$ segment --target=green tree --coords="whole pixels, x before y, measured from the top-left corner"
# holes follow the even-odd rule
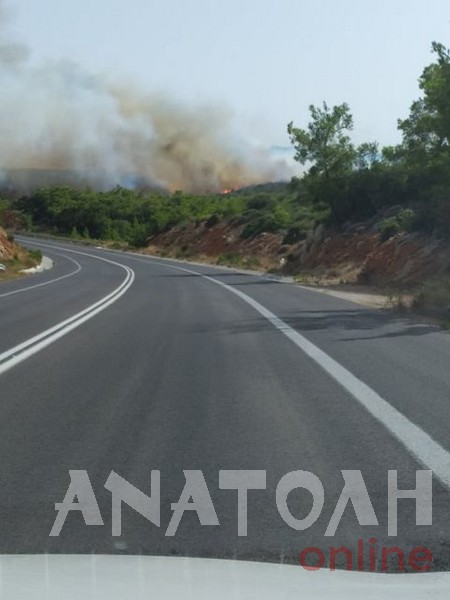
[[[422,159],[425,154],[432,155],[443,152],[448,155],[450,144],[450,51],[439,43],[433,41],[432,50],[437,56],[436,62],[426,67],[419,80],[419,87],[423,92],[423,97],[415,101],[411,106],[409,118],[403,120],[399,120],[398,125],[403,134],[403,144],[410,156]]]
[[[296,152],[295,159],[302,165],[312,163],[308,174],[322,176],[326,178],[348,172],[353,167],[357,154],[348,134],[353,128],[353,119],[348,104],[344,103],[330,108],[324,101],[322,108],[311,105],[309,108],[311,119],[306,129],[295,128],[292,121],[288,125],[288,134]]]
[[[437,60],[425,68],[419,80],[419,87],[423,93],[422,97],[412,103],[408,119],[399,120],[398,125],[403,135],[403,141],[393,155],[403,159],[407,174],[407,185],[411,202],[420,204],[416,222],[421,229],[447,236],[450,230],[450,64],[450,51],[441,44],[433,41],[432,50]]]
[[[292,121],[288,126],[288,133],[296,151],[295,157],[298,162],[311,165],[302,181],[308,200],[316,206],[323,204],[329,207],[329,219],[336,224],[355,218],[362,219],[372,216],[383,201],[378,198],[379,194],[378,189],[385,178],[380,169],[380,154],[376,143],[364,143],[357,147],[352,143],[349,134],[353,128],[353,120],[349,107],[346,103],[331,108],[324,102],[322,108],[310,106],[311,120],[306,129],[294,128]]]
[[[379,159],[378,145],[375,141],[370,143],[363,143],[356,149],[355,164],[358,169],[367,169],[372,167]]]

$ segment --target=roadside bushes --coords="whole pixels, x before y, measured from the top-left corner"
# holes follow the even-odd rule
[[[257,269],[261,265],[260,261],[257,257],[249,256],[241,256],[240,254],[233,252],[227,252],[218,256],[216,262],[217,265],[249,269]]]
[[[450,278],[438,280],[431,280],[424,283],[418,291],[417,291],[413,301],[413,308],[418,310],[450,319]]]

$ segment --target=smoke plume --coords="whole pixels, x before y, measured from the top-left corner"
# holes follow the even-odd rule
[[[28,191],[37,185],[53,183],[55,178],[62,183],[68,179],[102,189],[119,185],[132,186],[143,180],[154,186],[171,190],[180,189],[188,191],[217,191],[249,184],[286,178],[291,174],[283,161],[274,161],[264,152],[250,146],[232,135],[231,117],[226,110],[209,106],[195,107],[183,106],[174,99],[158,94],[150,94],[116,81],[108,76],[91,75],[79,65],[68,62],[46,62],[37,66],[31,63],[29,49],[8,36],[4,2],[0,0],[0,169],[5,179],[23,191]]]

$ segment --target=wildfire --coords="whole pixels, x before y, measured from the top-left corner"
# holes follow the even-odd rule
[[[232,188],[228,188],[230,189],[224,189],[221,193],[222,195],[226,195],[231,193],[235,190]]]

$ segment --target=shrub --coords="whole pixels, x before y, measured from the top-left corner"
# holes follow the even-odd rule
[[[398,221],[402,230],[406,231],[410,231],[414,224],[416,219],[416,215],[414,211],[410,208],[405,208],[407,209],[403,209],[398,213],[397,218]]]
[[[241,234],[242,239],[246,239],[257,236],[258,234],[266,232],[275,232],[280,229],[280,225],[272,214],[268,213],[261,213],[254,216],[247,224]]]
[[[231,252],[227,252],[218,256],[216,262],[217,265],[228,266],[242,266],[242,259],[240,255],[236,253]]]
[[[214,213],[206,220],[205,224],[207,228],[212,227],[216,225],[221,221],[220,216],[218,213]]]
[[[42,254],[41,250],[29,250],[28,252],[30,257],[38,263],[40,263],[42,260]]]
[[[237,253],[230,252],[219,255],[217,258],[216,263],[218,265],[240,268],[252,269],[256,269],[261,266],[261,262],[257,257],[253,256],[247,256],[243,257]]]
[[[417,309],[426,311],[437,314],[448,315],[450,316],[450,279],[443,279],[441,280],[434,280],[424,283],[420,289],[416,294],[413,301],[413,307]]]
[[[382,241],[386,241],[401,231],[401,227],[396,217],[389,217],[382,220],[378,225],[378,229],[380,234],[380,238]]]
[[[399,211],[397,215],[385,218],[377,224],[381,240],[385,241],[397,233],[404,231],[409,231],[413,228],[416,218],[415,212],[410,207]]]
[[[293,226],[288,229],[283,239],[282,243],[289,245],[296,243],[306,238],[308,236],[305,232],[301,227],[297,226]]]

